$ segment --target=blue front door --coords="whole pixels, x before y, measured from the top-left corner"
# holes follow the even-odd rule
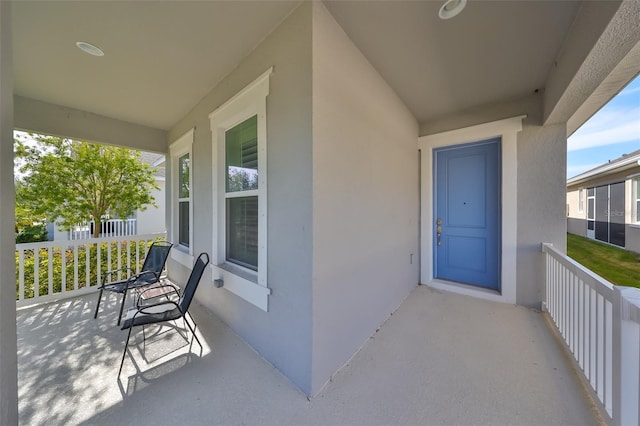
[[[500,291],[501,247],[501,145],[499,138],[476,143],[447,147],[434,150],[434,221],[433,226],[434,244],[434,274],[435,278],[473,285]]]

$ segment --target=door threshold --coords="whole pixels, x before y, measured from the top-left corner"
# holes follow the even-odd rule
[[[429,282],[423,284],[436,289],[454,293],[461,294],[486,300],[494,301],[502,303],[511,303],[501,292],[489,289],[462,283],[438,279],[434,279]]]

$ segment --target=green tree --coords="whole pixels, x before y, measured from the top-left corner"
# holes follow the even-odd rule
[[[36,215],[42,215],[55,222],[64,229],[68,229],[90,218],[98,225],[103,215],[112,214],[125,219],[139,209],[144,210],[149,205],[155,205],[151,190],[158,189],[153,175],[155,170],[139,159],[141,153],[127,149],[42,135],[30,135],[36,143],[30,143],[16,138],[15,154],[20,165],[19,169],[22,174],[18,197],[23,207]],[[93,226],[93,237],[99,237],[100,226]]]
[[[47,241],[47,220],[45,216],[41,214],[36,214],[30,206],[25,203],[22,196],[24,184],[19,179],[15,184],[16,197],[15,216],[15,223],[16,243],[27,243],[43,241]]]

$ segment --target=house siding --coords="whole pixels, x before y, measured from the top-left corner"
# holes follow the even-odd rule
[[[569,206],[569,213],[567,221],[568,225],[568,232],[577,235],[587,237],[587,211],[586,190],[590,188],[596,188],[624,182],[624,203],[625,241],[624,248],[631,251],[640,252],[640,225],[635,223],[633,216],[634,213],[632,195],[632,180],[634,176],[640,175],[640,166],[631,166],[626,165],[623,170],[603,175],[596,175],[581,182],[567,185],[567,203]],[[582,213],[578,212],[578,193],[580,188],[585,188],[585,211]],[[618,205],[622,204],[618,199]],[[599,210],[598,205],[595,209]]]
[[[417,148],[418,125],[414,117],[343,31],[321,2],[314,2],[313,17],[313,265],[313,371],[312,394],[318,392],[336,370],[346,363],[419,282],[418,224],[419,210],[419,158]]]
[[[208,115],[272,66],[274,71],[270,78],[270,92],[267,98],[268,216],[268,286],[273,293],[269,298],[269,312],[265,312],[226,290],[213,288],[210,271],[205,276],[197,293],[197,301],[215,313],[260,354],[282,372],[305,393],[311,394],[311,346],[312,190],[311,69],[311,3],[304,3],[295,10],[185,117],[170,130],[170,142],[195,126],[192,169],[194,192],[193,200],[194,216],[194,256],[203,251],[212,252],[212,179],[212,138]],[[184,282],[189,271],[172,261],[169,266],[172,275]]]
[[[584,190],[584,200],[583,211],[579,211],[579,190],[584,187],[581,186],[572,191],[567,191],[567,199],[566,203],[567,207],[567,232],[578,235],[586,236],[587,230],[587,192],[585,187]]]
[[[138,210],[136,213],[136,229],[138,235],[162,232],[167,229],[164,212],[166,211],[165,182],[164,180],[156,180],[156,185],[158,185],[159,189],[152,189],[151,194],[155,200],[156,207],[150,205],[144,210]]]

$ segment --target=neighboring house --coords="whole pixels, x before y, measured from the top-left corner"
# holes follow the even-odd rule
[[[141,235],[166,232],[165,209],[165,155],[148,152],[143,152],[140,157],[141,161],[150,165],[157,170],[154,176],[158,189],[152,189],[152,195],[155,199],[155,207],[151,205],[144,210],[138,209],[130,218],[116,218],[106,219],[101,226],[103,230],[102,236]],[[92,223],[81,224],[71,230],[63,230],[49,222],[47,229],[49,241],[55,241],[72,240],[92,238]]]
[[[167,236],[175,245],[168,263],[169,276],[184,283],[197,254],[207,251],[213,259],[195,298],[308,395],[316,395],[414,289],[419,283],[484,299],[541,308],[545,275],[541,242],[566,249],[566,141],[568,136],[639,72],[635,59],[640,51],[639,2],[473,2],[455,19],[439,20],[437,2],[132,2],[12,2],[16,94],[3,92],[3,101],[14,102],[15,117],[2,125],[167,153]],[[1,335],[2,386],[10,390],[15,371],[15,332]],[[93,40],[106,50],[103,58],[91,58],[76,50],[65,54],[69,40]],[[13,198],[10,179],[1,180],[0,199]],[[0,256],[13,256],[12,242],[4,238]],[[13,293],[0,300],[0,305],[15,309]],[[32,56],[50,64],[42,70],[31,65]],[[2,262],[13,276],[14,258]],[[0,167],[11,163],[2,150]],[[215,279],[224,279],[223,289],[214,288]]]
[[[634,252],[640,252],[640,150],[637,150],[567,180],[567,232],[594,239],[621,247]]]
[[[152,190],[152,194],[155,199],[155,203],[157,207],[151,206],[147,206],[146,210],[137,210],[133,217],[136,219],[136,233],[139,235],[166,232],[166,182],[165,155],[147,152],[143,152],[140,159],[158,170],[154,176],[158,189]]]

